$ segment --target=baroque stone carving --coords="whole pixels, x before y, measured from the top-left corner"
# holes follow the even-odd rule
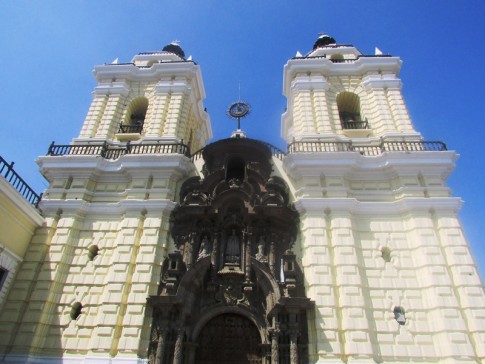
[[[303,275],[294,255],[290,250],[295,240],[298,227],[298,214],[290,203],[288,187],[281,178],[272,175],[272,158],[270,149],[263,143],[249,139],[227,139],[208,145],[202,153],[205,163],[203,169],[204,178],[196,177],[189,178],[181,185],[179,204],[172,212],[170,232],[176,247],[163,264],[158,295],[147,298],[154,312],[163,312],[165,318],[166,336],[161,335],[159,329],[152,333],[149,355],[160,359],[160,363],[197,362],[200,355],[211,357],[207,350],[189,349],[207,340],[199,336],[212,333],[210,329],[203,329],[208,322],[232,326],[231,322],[244,322],[249,331],[260,331],[255,337],[264,338],[251,351],[252,363],[263,363],[264,357],[271,356],[271,362],[283,358],[295,360],[298,353],[304,352],[307,338],[306,311],[313,304],[304,296]],[[291,341],[292,345],[279,345],[274,339],[278,337],[290,344],[290,331],[296,328],[301,334],[298,341]],[[287,323],[290,312],[295,318],[291,328]],[[185,345],[191,354],[184,357]],[[300,355],[299,360],[306,361],[305,355]],[[159,325],[160,320],[154,319],[154,325]],[[170,322],[177,322],[177,327],[172,327]],[[165,353],[163,357],[157,356],[159,352]],[[211,363],[223,363],[214,359]],[[226,319],[217,319],[222,314]]]

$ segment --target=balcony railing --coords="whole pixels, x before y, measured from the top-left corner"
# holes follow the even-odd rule
[[[136,125],[122,124],[121,124],[119,128],[119,133],[135,133],[139,134],[142,132],[143,128],[143,124]]]
[[[36,207],[40,201],[42,196],[35,193],[33,189],[17,174],[13,168],[14,162],[10,164],[0,157],[0,175],[8,182],[31,204]]]
[[[190,158],[190,151],[187,145],[180,143],[162,143],[140,144],[134,144],[126,143],[126,145],[111,145],[107,143],[99,144],[87,144],[65,145],[56,145],[52,142],[48,150],[47,155],[53,156],[72,155],[97,155],[107,159],[117,159],[123,155],[132,154],[182,154]]]
[[[366,156],[372,156],[379,155],[385,152],[405,152],[428,151],[446,151],[447,149],[446,145],[442,142],[438,141],[384,141],[378,145],[354,145],[350,142],[313,141],[305,141],[303,142],[295,142],[288,145],[288,153],[309,153],[332,152],[356,152]]]
[[[343,121],[342,119],[341,124],[343,129],[350,129],[354,130],[363,129],[367,129],[369,128],[367,119],[366,119],[362,121]]]
[[[91,155],[100,156],[106,159],[117,159],[123,155],[134,154],[181,154],[186,156],[194,161],[202,157],[203,148],[191,154],[188,146],[182,143],[162,143],[140,144],[111,145],[107,143],[97,144],[56,145],[52,142],[48,150],[47,155],[53,156],[72,155]],[[447,151],[446,145],[440,141],[383,141],[382,143],[374,145],[355,145],[351,142],[337,141],[312,141],[294,142],[288,145],[287,149],[288,153],[356,152],[366,156],[372,156],[379,155],[385,152],[406,152],[429,151]],[[270,148],[273,155],[281,159],[287,154],[273,145],[267,144]]]

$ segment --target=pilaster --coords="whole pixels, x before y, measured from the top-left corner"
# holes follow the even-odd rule
[[[171,93],[170,101],[168,107],[167,116],[164,124],[162,136],[168,136],[177,137],[178,125],[181,115],[181,109],[185,98],[185,94],[181,92]]]
[[[340,321],[340,327],[342,331],[342,337],[344,344],[344,354],[350,362],[369,362],[373,360],[373,344],[377,344],[375,330],[371,330],[368,312],[372,312],[372,304],[369,298],[365,282],[366,281],[365,270],[361,269],[363,265],[361,247],[358,243],[352,224],[352,214],[344,209],[328,211],[326,219],[330,229],[333,261],[336,277],[337,311],[337,316]]]
[[[485,313],[483,309],[485,305],[485,295],[482,282],[476,268],[459,222],[455,214],[448,211],[432,210],[431,216],[444,256],[448,272],[450,275],[453,286],[450,295],[456,296],[459,309],[455,310],[451,308],[444,313],[447,326],[456,328],[454,335],[451,339],[453,343],[465,344],[465,339],[468,335],[475,358],[485,358],[485,349],[483,344],[485,340]]]
[[[95,136],[99,126],[99,124],[104,114],[107,103],[109,96],[104,94],[99,94],[95,93],[94,98],[92,102],[80,133],[78,138],[91,138]]]
[[[316,134],[316,129],[313,110],[311,89],[306,87],[310,86],[309,81],[309,76],[302,75],[298,74],[292,82],[291,92],[291,96],[293,100],[293,116],[294,134],[297,139],[303,136]]]
[[[324,217],[324,207],[322,203],[320,208],[316,206],[310,209],[300,211],[301,227],[301,243],[302,265],[306,280],[306,296],[315,301],[314,315],[313,320],[309,322],[309,349],[310,359],[316,360],[316,355],[338,361],[343,352],[343,345],[340,322],[337,315],[339,307],[336,286],[336,271],[332,261],[333,247],[331,241],[331,232]]]
[[[395,132],[396,128],[394,123],[393,116],[389,107],[389,106],[385,90],[379,87],[373,87],[367,92],[370,92],[369,99],[374,101],[376,109],[374,112],[375,118],[372,127],[378,134],[382,134],[388,132]]]
[[[146,131],[145,136],[150,137],[157,137],[161,135],[166,121],[168,108],[170,101],[171,94],[156,92],[153,98],[152,114],[152,118],[151,122]]]
[[[402,95],[401,88],[399,87],[391,87],[387,89],[387,95],[390,108],[396,127],[399,132],[415,132],[411,119]]]
[[[318,88],[313,91],[313,104],[315,115],[317,130],[318,134],[324,134],[335,133],[335,131],[330,118],[330,111],[328,107],[327,93],[326,90],[330,87],[327,83],[326,87]]]
[[[108,98],[104,112],[98,128],[95,135],[96,138],[110,138],[116,131],[117,126],[121,123],[122,111],[122,106],[125,96],[117,94],[110,94]]]

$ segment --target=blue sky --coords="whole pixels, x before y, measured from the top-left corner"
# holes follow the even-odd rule
[[[37,156],[45,154],[51,141],[65,145],[78,134],[92,99],[91,92],[95,84],[91,71],[94,65],[109,63],[116,58],[127,63],[138,52],[157,50],[174,40],[180,40],[182,48],[201,66],[207,97],[204,103],[211,117],[215,140],[229,136],[236,123],[225,115],[228,105],[238,99],[238,84],[241,83],[241,98],[252,104],[252,114],[242,122],[249,137],[264,140],[283,148],[284,144],[280,137],[280,119],[287,102],[282,95],[283,65],[299,51],[303,54],[309,51],[319,33],[329,33],[340,43],[353,44],[363,53],[372,55],[377,45],[384,53],[400,56],[404,62],[400,76],[404,82],[403,93],[416,129],[428,140],[441,140],[460,154],[457,167],[449,179],[453,194],[466,201],[460,215],[476,261],[483,277],[485,273],[485,249],[480,232],[485,221],[484,165],[485,101],[485,0],[445,0],[302,0],[298,1],[248,0],[243,1],[187,0],[170,1],[164,0],[56,0],[0,0],[0,28],[1,134],[0,155],[7,160],[16,162],[16,170],[39,192],[47,187],[34,162]]]

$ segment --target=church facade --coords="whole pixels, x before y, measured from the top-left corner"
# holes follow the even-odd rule
[[[283,90],[288,106],[282,117],[282,135],[288,146],[286,151],[247,137],[239,128],[231,138],[208,143],[212,136],[210,119],[202,104],[205,94],[200,67],[186,57],[178,44],[167,45],[162,51],[137,54],[130,63],[98,66],[93,70],[97,81],[93,100],[79,135],[67,145],[51,145],[46,156],[39,157],[38,164],[49,185],[39,204],[45,223],[36,230],[0,310],[0,363],[253,363],[485,363],[485,293],[457,216],[461,201],[451,195],[445,181],[455,165],[456,153],[438,141],[425,141],[413,125],[401,93],[400,58],[388,55],[363,55],[353,45],[340,45],[330,36],[320,36],[308,54],[294,56],[284,67]],[[233,116],[242,117],[245,104],[237,104]]]

